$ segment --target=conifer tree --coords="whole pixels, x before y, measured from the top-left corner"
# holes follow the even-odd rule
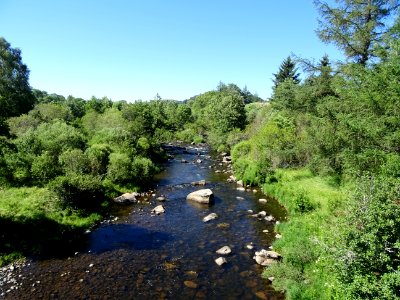
[[[289,55],[282,63],[279,69],[278,73],[274,74],[275,79],[273,79],[275,89],[280,83],[281,83],[288,79],[292,79],[294,83],[298,84],[300,81],[298,78],[300,74],[297,71],[296,65],[294,61],[293,62],[291,58]]]
[[[364,66],[369,59],[375,56],[373,52],[375,46],[381,43],[384,34],[390,29],[388,25],[385,21],[395,14],[399,5],[399,0],[336,0],[337,7],[334,7],[325,2],[318,0],[314,2],[318,9],[322,18],[319,22],[319,27],[317,33],[321,40],[327,43],[334,43],[343,51],[347,57]]]

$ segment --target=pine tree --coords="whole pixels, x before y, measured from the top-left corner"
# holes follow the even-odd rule
[[[291,58],[289,55],[282,63],[277,74],[273,74],[275,78],[273,80],[275,87],[275,88],[281,83],[288,79],[294,80],[292,81],[297,84],[301,81],[298,78],[300,74],[297,71],[296,65],[294,61],[293,62]]]
[[[382,42],[383,35],[390,29],[385,20],[390,18],[396,12],[399,5],[399,0],[340,0],[336,0],[337,7],[333,7],[322,1],[316,0],[315,3],[323,20],[319,20],[319,28],[317,33],[321,40],[327,43],[331,42],[337,45],[345,54],[349,58],[362,65],[365,65],[369,59],[375,56],[373,52],[374,47]]]

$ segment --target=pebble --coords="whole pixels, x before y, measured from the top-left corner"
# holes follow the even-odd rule
[[[184,281],[184,285],[189,288],[196,289],[198,286],[198,284],[192,281]]]
[[[221,248],[216,251],[217,254],[226,255],[231,253],[232,252],[230,247],[229,246],[225,246]]]
[[[227,261],[224,257],[220,257],[216,259],[215,258],[215,263],[220,266],[228,262]]]

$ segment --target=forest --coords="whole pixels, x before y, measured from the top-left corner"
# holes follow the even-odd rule
[[[274,76],[273,94],[267,101],[232,83],[219,83],[215,90],[202,93],[182,102],[159,98],[148,101],[112,101],[106,97],[86,99],[51,94],[29,87],[29,68],[23,63],[21,51],[11,46],[4,37],[0,39],[0,265],[25,256],[50,252],[49,245],[68,243],[106,215],[111,199],[125,192],[147,190],[166,155],[161,145],[168,142],[207,143],[216,152],[231,153],[235,176],[246,184],[261,187],[266,194],[276,197],[288,210],[289,220],[275,227],[283,236],[274,243],[274,247],[283,256],[282,260],[266,268],[263,277],[274,277],[273,285],[276,290],[284,291],[287,299],[400,299],[400,19],[398,13],[399,1],[337,1],[334,7],[316,0],[322,21],[316,32],[322,41],[335,44],[346,56],[346,62],[331,62],[328,56],[312,59],[289,55],[281,64]]]

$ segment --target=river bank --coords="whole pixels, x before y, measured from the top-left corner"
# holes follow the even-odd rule
[[[91,299],[121,299],[125,298],[146,299],[153,298],[164,299],[169,298],[180,299],[195,298],[220,299],[282,299],[284,295],[271,289],[269,281],[261,278],[263,267],[257,264],[253,257],[255,252],[269,247],[275,238],[274,223],[253,217],[254,213],[264,211],[279,221],[285,219],[285,212],[275,199],[267,198],[259,189],[246,191],[238,190],[236,183],[228,183],[229,173],[225,173],[227,166],[219,159],[210,157],[206,148],[171,148],[171,156],[164,171],[156,176],[157,187],[155,192],[148,201],[123,206],[117,205],[111,210],[114,217],[83,237],[83,246],[72,249],[68,256],[28,261],[27,265],[16,272],[18,288],[3,295],[5,299],[60,298]],[[205,180],[205,187],[211,189],[215,196],[214,206],[202,206],[186,200],[187,194],[200,188],[190,183]],[[227,263],[221,266],[217,265],[215,261],[220,255],[215,252],[223,246],[229,246],[233,252],[224,256]],[[159,215],[152,214],[152,209],[162,204],[166,212]],[[211,213],[217,214],[218,218],[209,222],[203,222],[203,218]],[[162,195],[166,201],[161,203],[156,199]],[[259,202],[259,198],[264,198],[267,202]],[[2,290],[8,290],[10,286],[5,285]]]

